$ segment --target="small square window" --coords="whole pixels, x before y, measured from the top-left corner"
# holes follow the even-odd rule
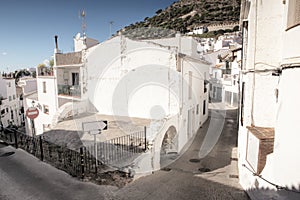
[[[43,93],[46,93],[46,82],[43,82]]]

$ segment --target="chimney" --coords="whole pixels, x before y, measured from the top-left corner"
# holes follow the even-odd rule
[[[55,53],[59,53],[58,46],[58,36],[56,35],[54,36],[55,40]]]

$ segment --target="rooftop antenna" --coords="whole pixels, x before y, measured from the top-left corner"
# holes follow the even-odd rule
[[[112,26],[114,22],[115,21],[111,21],[109,22],[110,26],[110,33],[109,37],[113,36],[112,35]]]
[[[86,35],[86,13],[84,9],[81,11],[80,12],[80,17],[82,21],[82,28],[81,26],[82,29],[82,33],[84,38]]]

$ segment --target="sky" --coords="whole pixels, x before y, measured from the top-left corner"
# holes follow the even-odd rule
[[[39,64],[51,59],[55,48],[54,36],[58,35],[59,49],[65,52],[71,52],[73,49],[73,38],[78,32],[82,32],[82,20],[79,16],[81,11],[84,9],[86,14],[86,36],[96,39],[101,42],[107,40],[110,35],[110,22],[113,21],[112,30],[112,34],[124,27],[138,21],[142,21],[146,17],[152,17],[158,9],[164,9],[177,0],[0,0],[0,72],[8,72],[25,68],[35,67]]]

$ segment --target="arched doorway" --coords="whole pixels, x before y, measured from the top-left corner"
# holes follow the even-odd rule
[[[176,128],[174,126],[170,126],[172,127],[169,127],[165,134],[161,145],[160,156],[160,168],[162,168],[170,164],[177,158],[178,152],[178,136]]]

